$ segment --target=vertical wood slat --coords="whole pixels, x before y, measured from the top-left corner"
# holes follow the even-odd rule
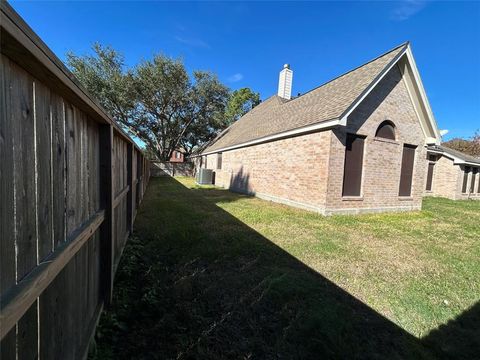
[[[66,123],[64,105],[63,99],[56,94],[52,94],[51,99],[52,136],[52,180],[53,202],[52,216],[53,218],[53,233],[54,247],[58,246],[61,242],[65,241],[66,237],[65,208],[66,198],[66,163],[65,132]]]
[[[130,188],[129,192],[127,196],[127,228],[130,234],[133,228],[134,201],[133,194],[134,196],[133,181],[133,155],[134,149],[132,144],[128,144],[127,151],[127,184]]]
[[[50,90],[38,81],[35,84],[35,111],[36,123],[37,183],[36,187],[37,197],[37,210],[38,246],[39,262],[53,251],[52,232],[52,216],[51,165],[51,123],[50,100]]]
[[[0,162],[1,166],[0,187],[0,259],[0,272],[1,276],[0,287],[0,293],[3,293],[16,283],[15,274],[15,244],[14,211],[14,162],[13,135],[10,117],[11,112],[10,101],[10,88],[11,74],[8,60],[2,56],[0,59]],[[14,327],[4,339],[0,342],[0,359],[8,359],[15,358],[16,348],[16,328]]]
[[[106,305],[110,304],[112,299],[113,283],[113,268],[114,264],[113,253],[114,249],[113,238],[114,233],[113,208],[114,191],[113,182],[113,158],[114,154],[113,143],[113,126],[109,125],[100,126],[100,142],[101,146],[100,157],[101,185],[101,206],[105,211],[105,219],[100,229],[101,255],[102,260],[101,267],[102,281],[101,279],[102,295]]]
[[[17,254],[17,283],[37,265],[37,244],[35,174],[35,131],[33,78],[22,69],[12,63],[12,80],[10,89],[11,95],[11,118],[13,131],[14,161],[14,186],[16,217],[15,223]],[[36,301],[18,323],[17,328],[17,345],[19,358],[33,358],[37,351],[38,346],[37,339],[37,323],[36,312]]]
[[[65,139],[66,123],[63,98],[51,92],[50,101],[51,131],[52,177],[51,181],[52,203],[53,249],[66,240],[66,223],[65,219],[66,205],[65,191],[66,185],[66,152]],[[64,326],[66,322],[65,311],[69,309],[70,303],[66,292],[68,281],[65,270],[63,270],[41,296],[39,300],[40,332],[40,359],[55,359],[68,355],[67,335]]]

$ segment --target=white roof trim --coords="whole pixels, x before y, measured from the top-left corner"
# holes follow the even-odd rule
[[[366,91],[352,103],[346,112],[342,116],[340,120],[346,124],[348,116],[355,110],[358,106],[370,93],[376,86],[394,66],[406,51],[409,45],[403,49],[400,53],[396,55],[396,59],[389,64],[385,69],[383,69],[381,74],[367,87]]]
[[[426,109],[428,114],[428,119],[431,124],[432,128],[434,131],[436,139],[440,140],[441,136],[438,127],[425,91],[416,63],[411,50],[410,43],[407,48],[406,54],[413,72],[413,74],[420,92],[421,98]]]
[[[244,147],[250,146],[283,138],[290,137],[323,129],[325,129],[343,125],[340,119],[333,119],[303,127],[294,129],[271,135],[234,145],[206,152],[196,155],[192,155],[191,158],[222,152],[233,150]]]

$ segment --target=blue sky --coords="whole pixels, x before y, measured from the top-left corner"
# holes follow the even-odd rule
[[[213,71],[231,88],[249,87],[259,92],[264,99],[276,93],[278,74],[284,63],[289,63],[294,71],[293,94],[303,93],[373,58],[407,40],[411,41],[414,55],[436,118],[440,128],[451,130],[445,139],[453,137],[470,137],[480,126],[480,2],[429,2],[414,0],[410,1],[366,2],[152,2],[60,2],[15,2],[10,3],[55,53],[63,60],[68,50],[81,54],[88,53],[93,42],[111,45],[125,55],[127,64],[132,65],[158,52],[183,59],[189,70],[200,69]]]

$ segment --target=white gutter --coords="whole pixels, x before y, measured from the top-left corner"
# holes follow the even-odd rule
[[[194,156],[189,156],[192,158],[222,152],[233,150],[240,148],[254,145],[266,142],[268,142],[284,138],[296,136],[302,134],[311,132],[323,129],[331,128],[337,126],[344,126],[339,118],[329,120],[299,128],[294,129],[263,137],[257,139],[226,147],[199,154]]]

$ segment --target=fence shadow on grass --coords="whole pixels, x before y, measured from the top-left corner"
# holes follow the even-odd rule
[[[437,329],[432,331],[422,339],[422,343],[436,349],[449,359],[476,359],[480,358],[480,301],[474,305],[456,318],[441,326]]]
[[[113,306],[100,325],[99,358],[110,358],[245,359],[326,359],[346,358],[369,359],[409,359],[436,358],[440,355],[429,345],[438,343],[433,338],[426,342],[419,340],[277,246],[247,225],[202,196],[203,192],[224,192],[229,200],[240,197],[222,190],[189,190],[172,178],[152,179],[137,219],[134,236],[128,243],[117,275]],[[448,331],[441,331],[442,337],[449,338]]]

